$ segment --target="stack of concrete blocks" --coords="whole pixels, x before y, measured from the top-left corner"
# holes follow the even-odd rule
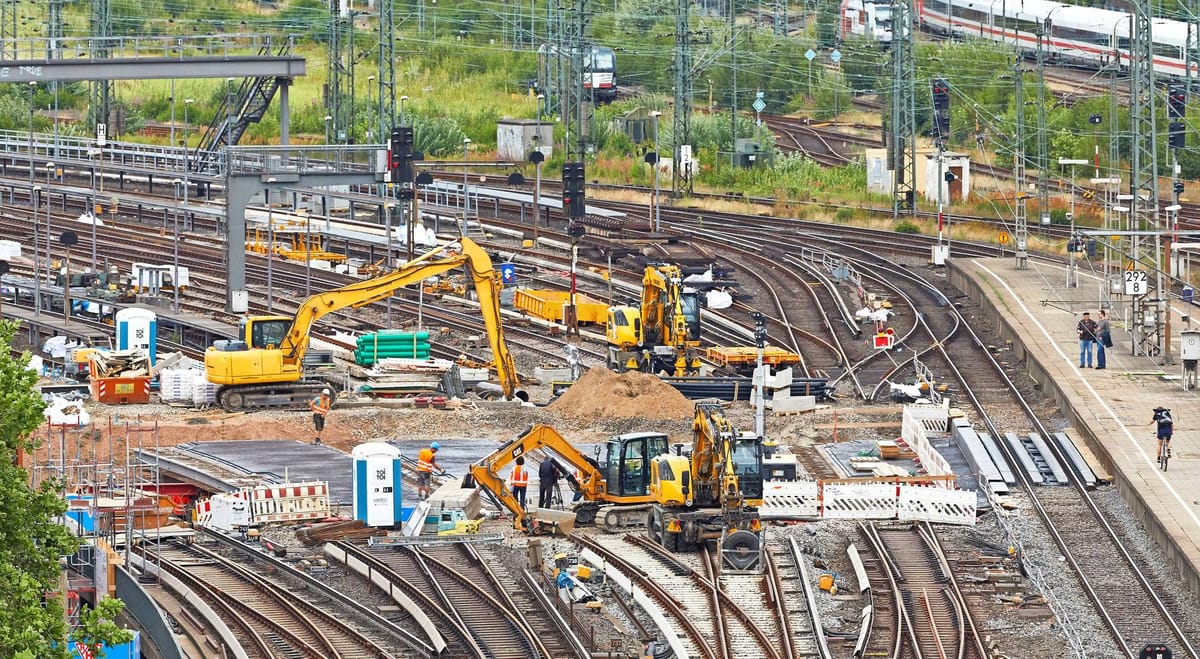
[[[428,509],[422,534],[436,535],[438,523],[444,512],[460,511],[463,519],[470,520],[479,518],[481,513],[481,505],[480,492],[479,488],[463,488],[463,478],[459,478],[450,480],[432,492],[427,501]]]
[[[792,371],[790,367],[772,374],[769,365],[760,366],[761,372],[756,370],[754,382],[764,382],[765,401],[766,407],[777,413],[795,413],[811,411],[816,408],[816,397],[812,395],[802,396],[791,396],[791,387],[793,378]]]

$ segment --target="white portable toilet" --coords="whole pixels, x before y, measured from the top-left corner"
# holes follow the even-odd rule
[[[118,310],[115,315],[117,350],[142,350],[149,358],[152,366],[156,360],[156,348],[157,318],[156,313],[146,308],[131,307]]]
[[[401,501],[402,469],[399,449],[386,442],[369,442],[356,446],[352,451],[353,473],[353,518],[373,527],[391,527],[401,524]]]

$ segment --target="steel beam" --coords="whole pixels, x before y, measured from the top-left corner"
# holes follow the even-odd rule
[[[180,79],[189,78],[227,78],[232,71],[243,77],[278,77],[291,78],[306,75],[305,58],[297,56],[247,56],[170,58],[137,58],[94,60],[75,60],[69,59],[9,61],[0,66],[0,83],[48,82],[53,81]]]

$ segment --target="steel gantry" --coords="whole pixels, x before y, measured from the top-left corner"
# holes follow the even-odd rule
[[[1170,352],[1164,344],[1164,304],[1169,292],[1164,286],[1159,233],[1160,229],[1157,157],[1157,137],[1155,107],[1155,81],[1151,7],[1147,0],[1135,0],[1133,12],[1133,33],[1130,45],[1130,127],[1132,137],[1128,216],[1128,231],[1147,229],[1156,232],[1152,238],[1136,234],[1131,236],[1130,257],[1135,269],[1141,268],[1152,269],[1157,275],[1150,279],[1154,286],[1143,295],[1134,295],[1132,300],[1134,353],[1149,356],[1163,355],[1170,361]]]

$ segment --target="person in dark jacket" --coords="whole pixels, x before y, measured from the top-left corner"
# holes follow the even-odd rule
[[[566,475],[565,471],[555,460],[548,458],[539,464],[539,508],[549,508],[551,504],[553,491],[557,487],[557,483],[559,478]]]
[[[1096,369],[1106,369],[1106,348],[1112,346],[1110,323],[1104,310],[1098,311],[1098,318],[1095,335],[1096,339]]]
[[[1084,312],[1081,319],[1077,324],[1076,329],[1080,344],[1079,368],[1092,368],[1093,351],[1092,349],[1096,338],[1097,325],[1090,317],[1090,312]]]

